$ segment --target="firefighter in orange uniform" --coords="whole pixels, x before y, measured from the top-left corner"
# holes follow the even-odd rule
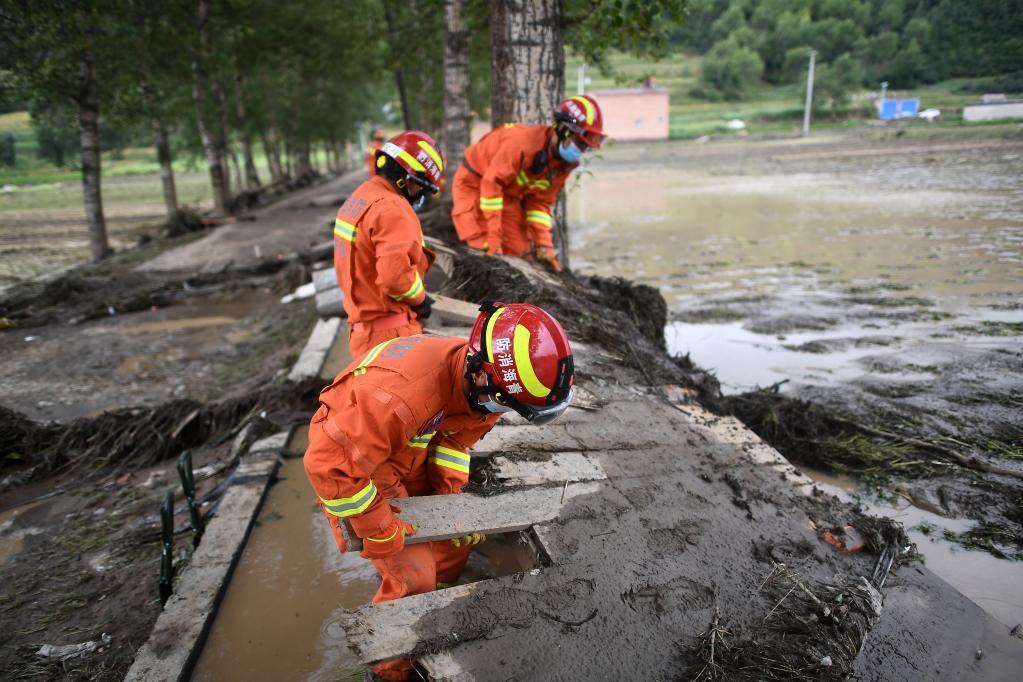
[[[423,280],[434,256],[425,246],[417,213],[428,197],[438,193],[443,182],[443,160],[432,137],[420,131],[411,130],[395,136],[376,152],[376,175],[358,187],[338,210],[334,230],[334,264],[349,325],[349,341],[352,357],[360,356],[381,341],[420,333],[423,329],[417,318],[428,318],[433,300],[427,295]]]
[[[454,175],[452,219],[459,237],[473,247],[483,249],[489,255],[498,253],[536,259],[560,271],[551,239],[552,207],[570,172],[577,166],[583,152],[600,146],[604,139],[601,111],[596,101],[584,94],[564,100],[553,112],[554,126],[510,124],[492,131],[466,150],[464,161]]]
[[[366,155],[366,159],[369,177],[372,178],[376,173],[376,152],[382,148],[385,138],[385,132],[381,129],[374,129],[371,134],[371,138],[367,146]]]
[[[461,538],[415,544],[415,527],[401,519],[389,501],[400,497],[459,493],[469,481],[470,448],[493,427],[502,412],[515,410],[532,424],[546,424],[561,415],[572,401],[574,372],[571,348],[562,327],[547,313],[534,305],[493,303],[483,305],[467,340],[419,335],[383,341],[350,365],[319,395],[320,406],[311,421],[304,466],[341,552],[347,549],[341,525],[344,521],[363,542],[362,556],[372,561],[382,579],[373,603],[426,592],[456,583],[472,545],[486,538],[478,533]],[[399,659],[375,665],[372,672],[379,679],[407,680],[414,664],[412,659]]]

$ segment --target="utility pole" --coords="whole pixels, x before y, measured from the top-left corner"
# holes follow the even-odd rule
[[[587,64],[584,62],[579,65],[578,70],[578,90],[577,94],[581,95],[585,94]]]
[[[816,51],[811,50],[809,56],[809,66],[807,80],[806,98],[805,103],[802,136],[809,136],[810,113],[812,102],[814,71]]]

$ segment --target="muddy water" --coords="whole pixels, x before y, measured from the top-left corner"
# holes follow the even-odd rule
[[[338,624],[341,611],[368,604],[380,581],[372,565],[355,553],[339,554],[323,517],[298,456],[286,460],[266,500],[230,582],[193,675],[193,680],[316,680],[361,679],[362,665],[348,653],[343,630]],[[472,553],[460,582],[470,582],[529,570],[536,565],[531,549],[515,533],[489,538]],[[307,448],[307,433],[303,428],[295,433],[287,449],[296,456]]]
[[[716,371],[727,389],[738,390],[787,378],[795,379],[822,366],[834,371],[855,362],[860,353],[816,358],[806,353],[785,356],[784,345],[795,345],[785,324],[768,334],[750,332],[744,322],[767,315],[810,322],[811,331],[853,322],[837,334],[922,338],[942,325],[906,326],[902,322],[928,316],[1023,320],[1023,312],[1012,309],[1023,289],[1023,172],[999,178],[994,187],[981,190],[962,186],[954,174],[923,189],[906,188],[909,169],[880,166],[840,173],[800,173],[769,175],[719,175],[662,167],[655,170],[618,167],[612,153],[605,165],[596,164],[569,195],[574,266],[581,271],[605,275],[622,275],[659,287],[676,318],[701,324],[669,327],[667,341],[674,352],[691,352],[696,363]],[[919,173],[942,174],[930,168],[920,167]]]
[[[353,553],[342,555],[337,551],[304,472],[300,458],[286,460],[278,480],[270,492],[237,566],[192,679],[197,680],[247,679],[252,680],[333,680],[360,669],[357,661],[347,660],[342,630],[336,625],[339,610],[364,605],[376,590],[378,580],[371,564]]]

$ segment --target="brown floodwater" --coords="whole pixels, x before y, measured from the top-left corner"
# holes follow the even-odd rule
[[[870,316],[872,298],[889,311],[923,306],[935,318],[956,316],[947,325],[980,320],[1023,321],[1019,300],[1023,290],[1023,172],[1009,170],[1018,162],[1013,154],[992,157],[974,179],[958,164],[923,163],[915,168],[874,159],[845,172],[729,174],[670,167],[632,167],[617,162],[611,150],[574,184],[569,194],[573,267],[584,273],[622,276],[658,287],[677,319],[665,332],[671,351],[690,354],[696,363],[715,372],[726,390],[742,390],[786,379],[824,381],[830,376],[843,380],[868,351],[820,355],[786,352],[786,347],[822,338],[820,330],[803,335],[754,333],[743,320],[755,307],[757,314],[798,315],[827,320],[827,338],[885,334],[900,338],[923,339],[941,325],[917,324],[920,314],[862,324]],[[745,304],[736,314],[691,325],[691,310],[712,307],[728,309],[738,300]]]
[[[380,583],[372,564],[355,553],[339,554],[306,477],[300,456],[308,445],[307,427],[297,428],[288,443],[289,453],[265,501],[227,589],[191,679],[201,682],[240,679],[259,681],[361,679],[362,664],[348,653],[344,632],[338,623],[341,612],[368,604]],[[521,533],[511,533],[492,537],[474,549],[460,581],[464,583],[531,570],[539,559]]]

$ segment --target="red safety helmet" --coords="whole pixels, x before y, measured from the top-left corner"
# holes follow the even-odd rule
[[[407,130],[397,135],[383,145],[378,153],[390,157],[408,173],[410,179],[435,194],[440,193],[443,183],[443,173],[444,167],[443,158],[434,139],[424,132],[416,130]],[[378,156],[378,165],[381,164]]]
[[[577,95],[569,98],[560,103],[552,112],[555,122],[563,125],[582,140],[587,145],[594,148],[600,147],[605,137],[601,110],[596,100],[586,95]]]
[[[574,395],[574,374],[573,357],[567,336],[558,322],[549,314],[535,305],[523,304],[485,303],[482,307],[469,336],[469,358],[466,371],[470,386],[470,401],[478,409],[484,410],[479,400],[480,395],[490,395],[497,403],[515,410],[532,424],[543,424],[554,420],[567,409]],[[471,375],[480,370],[487,374],[488,387],[478,387]]]

